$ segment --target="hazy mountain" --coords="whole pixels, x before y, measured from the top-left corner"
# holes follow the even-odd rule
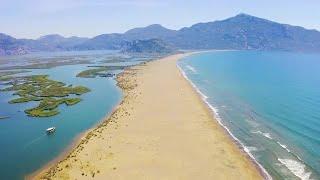
[[[25,47],[23,42],[22,42],[19,40],[5,34],[0,33],[0,55],[18,55],[25,54],[29,52],[28,47]]]
[[[128,31],[123,34],[124,38],[128,40],[142,40],[155,38],[158,39],[164,39],[176,35],[177,31],[168,29],[158,24],[154,24],[149,26],[141,28],[135,28]]]
[[[128,43],[128,41],[138,40],[159,39],[163,39],[170,36],[174,35],[177,31],[167,29],[158,24],[154,24],[143,28],[135,28],[128,31],[123,34],[116,34],[118,33],[110,34],[103,34],[95,37],[85,42],[74,47],[75,49],[80,50],[106,49],[120,49]]]
[[[17,39],[5,34],[0,34],[0,55],[18,55],[25,54],[30,52],[43,51],[55,51],[70,50],[74,49],[74,46],[81,44],[88,40],[88,38],[72,37],[66,38],[62,36],[56,34],[52,35],[43,36],[38,39],[34,40],[30,39]]]
[[[246,49],[269,50],[279,50],[302,51],[320,51],[320,32],[313,30],[308,30],[301,27],[292,26],[278,23],[267,20],[244,14],[239,14],[239,15],[225,20],[205,23],[196,24],[188,28],[182,28],[174,38],[168,38],[164,40],[172,43],[181,48],[188,49]]]
[[[45,46],[52,49],[60,50],[64,50],[73,49],[73,47],[83,43],[87,41],[90,38],[86,38],[78,37],[74,36],[66,38],[60,35],[56,34],[50,34],[52,35],[48,35],[40,37],[37,41],[44,46]]]
[[[205,23],[199,23],[192,26],[183,28],[177,31],[167,29],[159,25],[151,25],[144,28],[137,28],[130,30],[123,34],[118,34],[110,38],[108,34],[102,35],[108,38],[94,40],[97,38],[92,39],[87,47],[92,47],[91,49],[109,48],[114,49],[120,47],[125,41],[136,40],[154,39],[152,38],[161,39],[171,45],[181,49],[216,49],[261,50],[275,50],[298,51],[320,51],[320,32],[315,30],[308,30],[301,27],[282,24],[244,14],[241,14],[224,20]]]
[[[120,49],[125,42],[125,41],[122,36],[122,34],[118,34],[114,33],[115,34],[104,34],[100,35],[88,40],[81,44],[74,46],[74,49],[77,50],[97,50],[108,49],[113,50]]]
[[[56,44],[60,43],[66,39],[67,38],[65,38],[62,36],[58,34],[51,34],[49,35],[42,36],[36,40],[40,41],[38,42],[47,43]]]
[[[0,34],[0,55],[17,54],[23,54],[32,51],[49,51],[72,50],[92,50],[115,49],[122,49],[126,47],[130,41],[139,40],[160,39],[171,46],[182,49],[213,49],[266,50],[304,51],[313,51],[320,52],[320,32],[315,30],[309,30],[301,27],[278,23],[245,14],[241,14],[224,20],[204,23],[199,23],[192,26],[183,28],[179,30],[172,30],[165,28],[160,25],[156,24],[141,28],[134,28],[122,34],[103,34],[90,39],[75,37],[66,38],[56,34],[44,36],[36,40],[26,39],[16,39],[4,34]]]
[[[134,53],[153,54],[164,54],[173,52],[175,49],[163,41],[159,39],[150,39],[148,40],[134,40],[130,42],[126,42],[128,43],[123,47],[121,52],[126,53]]]

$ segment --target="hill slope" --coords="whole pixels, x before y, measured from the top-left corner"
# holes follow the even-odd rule
[[[183,28],[179,30],[171,30],[157,24],[152,25],[142,28],[134,28],[122,34],[117,33],[111,34],[103,34],[90,39],[86,38],[73,37],[67,38],[55,34],[44,36],[36,40],[26,39],[16,39],[4,34],[0,34],[0,55],[21,54],[27,53],[31,51],[49,51],[72,50],[97,50],[110,49],[117,50],[125,48],[130,41],[139,40],[159,39],[173,47],[181,49],[227,49],[250,50],[273,50],[296,51],[305,51],[320,52],[320,32],[315,30],[309,30],[302,27],[287,25],[252,16],[245,14],[241,14],[224,20],[204,23],[199,23],[192,26]]]
[[[156,54],[164,54],[171,53],[175,50],[167,44],[161,40],[157,39],[151,39],[149,40],[135,40],[127,43],[125,47],[123,47],[122,52],[125,53],[131,53]]]
[[[17,55],[26,54],[30,52],[41,51],[57,51],[74,50],[75,45],[81,44],[88,40],[88,38],[82,38],[73,36],[73,37],[66,38],[62,36],[56,34],[43,36],[38,39],[35,40],[31,39],[17,39],[12,37],[5,34],[0,33],[0,55]]]
[[[90,38],[86,38],[78,37],[74,36],[66,38],[60,35],[56,34],[53,34],[49,35],[43,36],[36,40],[39,42],[39,43],[45,46],[50,47],[53,49],[59,49],[64,50],[73,49],[74,46],[81,44],[88,40]]]
[[[24,43],[20,40],[14,38],[5,34],[0,33],[0,55],[18,55],[25,54],[29,52],[28,47],[24,46]]]
[[[138,40],[155,39],[163,39],[174,36],[176,35],[177,31],[168,29],[158,24],[154,24],[146,27],[140,28],[135,28],[128,31],[124,33],[123,38],[129,40]]]
[[[188,28],[180,29],[176,37],[165,40],[170,42],[181,48],[188,49],[245,49],[268,50],[278,50],[301,51],[320,51],[320,32],[313,30],[308,30],[301,27],[292,26],[278,23],[267,20],[244,14],[240,14],[236,16],[225,20],[205,23],[196,24]]]
[[[171,45],[181,49],[216,49],[261,50],[274,50],[297,51],[316,51],[320,52],[320,32],[315,30],[308,30],[301,27],[278,23],[245,14],[240,14],[238,15],[224,20],[204,23],[199,23],[192,26],[183,28],[177,31],[167,29],[159,25],[151,25],[144,28],[137,28],[130,30],[123,34],[117,34],[117,36],[113,36],[112,40],[106,39],[102,41],[100,40],[95,40],[98,36],[90,40],[91,47],[96,48],[108,48],[121,47],[124,41],[154,39],[160,39]],[[112,36],[107,34],[106,34],[103,36]],[[98,46],[94,46],[97,44],[101,44]]]

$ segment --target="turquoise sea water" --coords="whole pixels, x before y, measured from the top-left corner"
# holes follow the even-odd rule
[[[228,51],[221,51],[196,54],[183,59],[178,64],[188,78],[202,94],[203,98],[215,112],[218,120],[228,129],[242,148],[254,158],[273,179],[320,179],[320,54],[307,54],[283,52]]]
[[[73,106],[59,106],[60,114],[49,118],[35,118],[26,116],[23,110],[34,106],[37,103],[8,104],[8,101],[13,98],[12,92],[6,93],[0,93],[0,116],[10,116],[10,118],[0,120],[0,179],[9,179],[7,180],[22,179],[26,175],[36,170],[52,160],[65,150],[80,133],[94,126],[102,120],[107,114],[111,112],[114,107],[121,99],[121,91],[116,85],[116,80],[109,78],[96,78],[92,79],[76,78],[76,74],[86,69],[86,65],[69,65],[48,69],[32,70],[32,74],[48,74],[52,79],[64,82],[67,84],[88,86],[92,91],[81,96],[80,97],[84,100]],[[57,129],[55,133],[49,136],[45,134],[45,129],[54,125]]]

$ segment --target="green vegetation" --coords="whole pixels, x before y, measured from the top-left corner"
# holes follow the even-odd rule
[[[10,104],[21,103],[23,103],[33,101],[41,101],[42,99],[43,98],[28,96],[22,96],[24,97],[17,98],[9,101]]]
[[[0,76],[0,81],[8,81],[12,79],[12,77],[10,76]]]
[[[117,70],[121,70],[125,68],[127,66],[92,66],[90,67],[95,67],[94,69],[90,69],[86,70],[83,71],[78,74],[77,73],[77,77],[86,78],[94,78],[100,75],[102,74],[100,73],[106,73],[108,71]]]
[[[15,71],[0,71],[0,77],[12,75],[16,74],[30,72],[26,70],[17,70]]]
[[[107,68],[102,67],[100,68],[85,70],[83,71],[78,74],[77,73],[77,77],[86,78],[95,78],[97,75],[97,73],[103,72],[107,71]]]
[[[32,75],[34,76],[16,77],[11,79],[10,84],[11,86],[0,90],[1,91],[16,91],[12,94],[20,97],[9,101],[12,104],[17,103],[21,103],[33,101],[40,101],[37,107],[25,110],[25,113],[30,116],[37,117],[45,117],[57,115],[59,112],[57,109],[59,105],[64,104],[68,106],[74,105],[80,102],[82,100],[79,98],[66,98],[71,95],[75,95],[79,96],[90,91],[90,89],[82,86],[78,86],[74,87],[71,85],[67,86],[63,83],[49,79],[47,75]]]
[[[29,116],[38,117],[44,117],[53,116],[59,114],[59,111],[56,110],[59,105],[64,104],[68,105],[69,106],[74,105],[80,102],[82,100],[79,98],[63,98],[59,99],[55,98],[44,98],[40,103],[38,107],[33,108],[25,110],[25,113],[29,115]]]
[[[86,59],[82,59],[81,55],[80,57],[79,55],[78,58],[70,58],[64,57],[48,58],[32,59],[28,59],[28,61],[29,63],[25,65],[15,65],[7,67],[0,67],[0,70],[14,70],[19,71],[19,69],[49,69],[54,67],[67,65],[82,64],[89,64],[91,63],[90,60]],[[26,70],[22,70],[20,71],[24,71]]]
[[[13,78],[12,75],[23,73],[30,72],[26,70],[16,70],[14,71],[0,71],[0,81],[8,81],[12,79]]]

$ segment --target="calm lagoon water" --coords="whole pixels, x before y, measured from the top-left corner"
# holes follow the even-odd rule
[[[282,52],[227,51],[196,54],[188,57],[179,62],[179,65],[189,79],[202,94],[204,99],[211,105],[220,121],[241,143],[245,150],[251,154],[274,179],[320,179],[320,63],[320,54],[306,54]]]
[[[76,78],[76,74],[86,69],[86,65],[71,65],[69,66],[62,66],[50,69],[32,70],[32,74],[48,74],[52,79],[64,82],[67,84],[78,85],[82,85],[90,88],[91,92],[85,94],[80,97],[84,100],[76,105],[67,107],[63,105],[59,107],[60,114],[49,118],[34,118],[26,116],[23,110],[35,106],[37,103],[10,104],[6,103],[13,98],[12,92],[6,93],[0,93],[0,116],[10,116],[10,118],[0,120],[0,179],[23,179],[24,176],[36,170],[55,158],[69,146],[76,136],[99,123],[107,114],[111,112],[114,107],[121,99],[121,90],[117,88],[115,79],[105,78],[96,78],[92,79]],[[45,134],[45,129],[53,126],[57,128],[55,134],[49,136]]]

